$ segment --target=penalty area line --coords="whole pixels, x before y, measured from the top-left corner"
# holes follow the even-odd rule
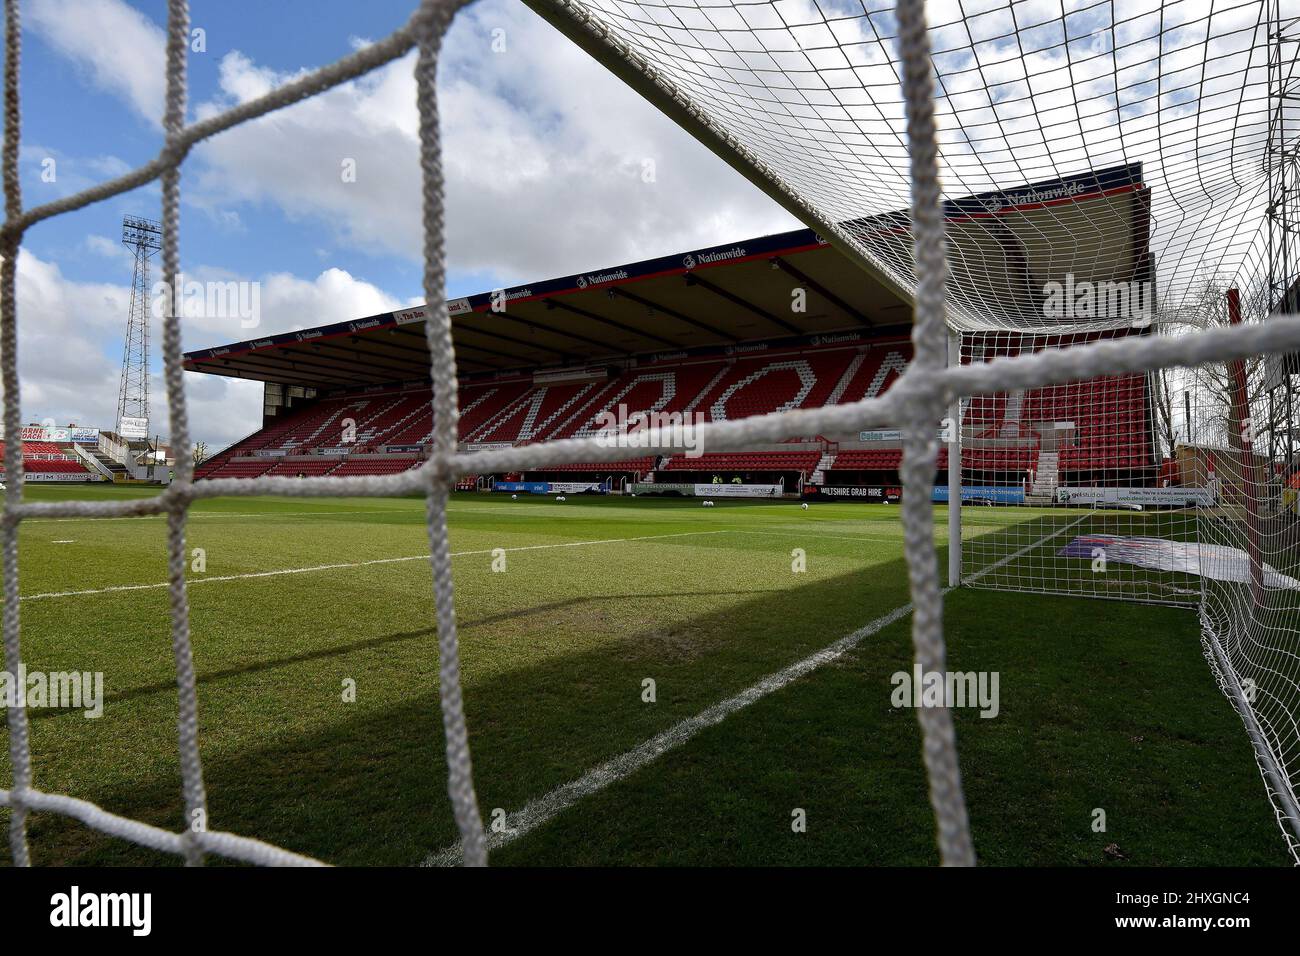
[[[501,848],[543,825],[584,799],[616,783],[655,761],[661,756],[683,745],[703,730],[721,723],[728,717],[825,665],[842,657],[863,641],[910,614],[914,604],[908,601],[824,648],[766,677],[735,695],[711,706],[697,715],[683,720],[632,749],[597,766],[576,779],[563,784],[506,816],[508,827],[502,831],[490,831],[485,834],[488,852]],[[964,579],[972,582],[1075,527],[1085,519],[1086,515]],[[462,847],[457,843],[430,854],[421,866],[458,866],[462,859]],[[945,586],[940,593],[946,595],[954,588]]]

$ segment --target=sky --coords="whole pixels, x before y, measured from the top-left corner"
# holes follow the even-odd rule
[[[448,294],[457,296],[795,227],[791,217],[516,0],[481,0],[460,13],[446,40],[439,78],[447,185]],[[189,350],[363,316],[423,301],[417,124],[412,54],[356,81],[220,135],[196,147],[183,166],[180,251],[186,279],[259,283],[260,324],[244,328],[238,316],[184,318],[183,347]],[[25,207],[70,195],[151,160],[161,147],[165,2],[157,0],[27,0],[23,6],[21,182]],[[24,421],[114,427],[133,259],[120,240],[123,215],[160,219],[160,190],[156,183],[36,225],[27,233],[18,263],[19,359]],[[233,1],[192,3],[192,26],[202,32],[189,56],[189,122],[229,108],[389,34],[411,13],[409,0],[277,0],[273,3]],[[260,427],[261,384],[187,373],[192,439],[218,449]],[[168,435],[157,321],[152,335],[151,431]]]
[[[928,0],[935,57],[941,177],[950,195],[1003,188],[1138,160],[1151,191],[1152,245],[1162,309],[1199,302],[1205,283],[1258,267],[1265,184],[1260,161],[1267,121],[1261,3],[1169,0],[1160,8],[1073,0]],[[448,293],[464,295],[795,228],[793,218],[516,0],[478,0],[459,14],[444,43],[439,79],[447,200]],[[260,324],[250,328],[237,315],[184,317],[184,347],[189,350],[360,317],[423,302],[417,116],[411,54],[357,80],[198,144],[182,167],[181,266],[188,280],[257,283]],[[655,39],[657,66],[726,121],[766,163],[827,216],[843,220],[904,207],[909,187],[892,15],[883,0],[776,0],[772,4],[675,6],[672,14],[692,27]],[[24,0],[21,168],[24,202],[30,206],[71,194],[153,159],[161,145],[165,0]],[[113,427],[132,264],[120,240],[123,215],[160,216],[157,183],[31,228],[17,265],[24,420]],[[410,15],[413,0],[195,0],[188,122],[245,102],[390,33]],[[261,384],[193,374],[186,376],[193,436],[216,450],[258,428]],[[151,430],[168,432],[155,335]],[[691,61],[695,30],[703,30],[727,80]],[[1283,0],[1283,13],[1300,13],[1300,0]],[[608,13],[620,0],[587,0]]]

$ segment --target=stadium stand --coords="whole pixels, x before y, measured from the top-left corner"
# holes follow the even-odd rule
[[[810,474],[817,465],[821,452],[808,452],[782,452],[707,454],[692,458],[684,455],[673,456],[662,470],[680,472],[790,472]]]
[[[26,473],[71,474],[85,474],[89,477],[89,472],[80,462],[67,459],[31,459],[23,461],[23,468]]]
[[[22,452],[24,459],[53,456],[67,457],[74,454],[70,449],[51,442],[37,441],[23,441],[22,446]]]
[[[546,471],[563,472],[622,473],[628,473],[640,476],[650,471],[654,468],[656,460],[653,455],[640,458],[608,462],[564,463],[549,466]]]
[[[403,456],[405,457],[389,456],[385,457],[354,459],[348,460],[340,464],[331,474],[340,476],[357,475],[378,475],[395,473],[414,467],[423,460],[416,457]]]
[[[460,438],[468,444],[531,442],[596,434],[607,417],[650,411],[698,416],[698,420],[729,420],[781,410],[847,402],[883,394],[904,370],[912,352],[908,341],[883,339],[850,345],[776,349],[738,359],[682,359],[633,367],[604,379],[536,385],[531,378],[467,383],[461,390]],[[965,415],[967,434],[975,439],[963,452],[963,467],[994,481],[1019,482],[1046,466],[1077,481],[1095,474],[1158,468],[1150,443],[1151,425],[1145,377],[1129,375],[970,399]],[[428,446],[432,424],[429,388],[396,388],[324,398],[293,411],[202,465],[198,477],[388,474],[408,468],[423,458],[412,446]],[[882,481],[896,482],[902,453],[899,447],[829,450],[819,470],[819,452],[804,448],[692,459],[678,454],[661,466],[661,472],[779,473],[808,476],[818,469],[830,483],[850,483],[864,471]],[[566,463],[549,471],[621,474],[639,478],[656,470],[654,457],[636,457],[613,463]],[[1059,445],[1047,453],[1040,433],[1058,422],[1070,425]],[[348,420],[356,430],[352,445],[341,440]],[[936,464],[941,473],[948,466],[943,449]]]

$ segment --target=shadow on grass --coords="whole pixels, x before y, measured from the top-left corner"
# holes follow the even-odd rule
[[[294,665],[346,656],[357,652],[381,648],[394,644],[436,636],[436,626],[382,635],[364,640],[291,655],[269,658],[244,665],[201,672],[196,680],[200,688],[222,681],[247,675],[273,671]],[[473,629],[608,601],[679,598],[684,596],[703,597],[739,596],[760,593],[754,590],[738,591],[715,590],[650,594],[630,594],[626,593],[579,597],[473,619],[459,620],[459,626],[462,633]],[[176,694],[176,681],[169,680],[142,685],[123,692],[106,694],[104,698],[105,707],[157,694]],[[29,722],[82,712],[80,707],[70,710],[51,708],[29,710]]]
[[[946,599],[950,668],[1001,673],[1001,714],[991,721],[964,710],[955,715],[977,851],[984,862],[1006,864],[1250,865],[1287,863],[1244,733],[1201,658],[1194,616],[1167,608],[961,590]],[[890,674],[911,667],[907,618],[868,639],[852,653],[743,710],[496,854],[499,863],[931,864],[936,858],[914,713],[890,707]],[[452,840],[436,693],[433,632],[425,628],[377,635],[341,647],[201,674],[205,769],[213,825],[343,864],[412,864]],[[551,653],[539,663],[465,686],[481,808],[512,810],[909,600],[902,560],[762,594],[738,607],[703,616],[667,636],[699,643],[691,655],[674,653],[663,632],[632,634],[592,651]],[[427,691],[337,711],[263,749],[221,747],[216,715],[243,696],[269,692],[274,672],[336,659],[354,670],[393,665],[393,648],[415,641],[411,679]],[[36,815],[30,837],[38,863],[175,863],[54,816]],[[76,793],[107,808],[169,828],[182,817],[175,769],[118,786]],[[173,688],[149,685],[126,691],[116,701],[135,700],[163,730],[175,718]],[[480,629],[547,610],[540,606],[465,623],[466,643],[494,640]],[[551,609],[655,598],[654,594],[620,594],[552,602]],[[642,703],[640,682],[649,675],[657,681],[658,703]],[[791,832],[791,813],[800,808],[808,818],[807,833]],[[1107,811],[1107,832],[1091,829],[1097,808]]]

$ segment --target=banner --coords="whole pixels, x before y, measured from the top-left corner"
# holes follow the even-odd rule
[[[69,426],[65,427],[28,425],[21,428],[21,435],[22,441],[43,441],[55,443],[69,443],[97,444],[100,431],[96,428]]]
[[[962,501],[1023,504],[1025,500],[1025,492],[1021,486],[963,486],[961,490]],[[945,503],[949,500],[949,487],[945,484],[934,486],[932,493],[932,502]]]
[[[98,481],[103,480],[103,476],[97,473],[86,472],[76,473],[49,472],[31,473],[25,473],[24,478],[26,482],[69,482]]]
[[[507,492],[524,492],[534,494],[546,494],[549,490],[547,482],[500,481],[494,483],[493,490]]]
[[[1171,507],[1208,507],[1214,505],[1214,493],[1208,488],[1185,486],[1163,487],[1060,487],[1056,489],[1055,499],[1058,503],[1080,505],[1143,505]]]
[[[513,447],[513,443],[509,442],[482,442],[480,443],[463,443],[460,450],[467,452],[476,451],[486,451],[504,449]]]
[[[661,494],[691,496],[695,495],[695,484],[662,482],[641,482],[631,484],[628,489],[635,495],[650,495]]]
[[[865,486],[825,486],[805,485],[802,496],[810,500],[847,500],[883,503],[898,503],[901,499],[901,487]]]
[[[139,439],[148,437],[148,420],[143,418],[133,418],[123,417],[119,423],[118,433],[120,437],[128,439]]]
[[[565,482],[546,482],[549,491],[564,494],[590,492],[608,493],[608,483],[594,482],[581,482],[567,481]]]
[[[722,483],[718,484],[694,484],[694,494],[699,497],[709,498],[718,497],[780,497],[782,493],[782,485],[757,484]]]

